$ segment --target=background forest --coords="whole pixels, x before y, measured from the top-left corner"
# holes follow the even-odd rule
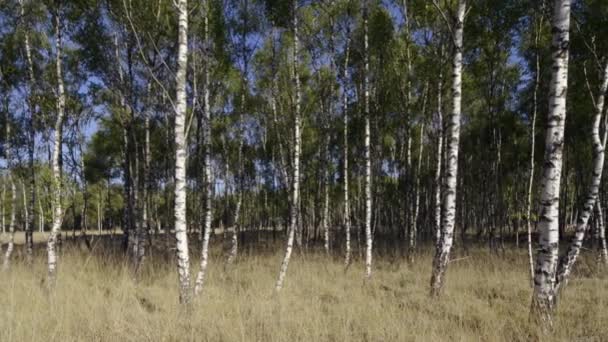
[[[0,0],[0,100],[2,272],[0,279],[0,340],[289,340],[523,340],[548,338],[602,340],[608,333],[606,304],[608,259],[604,223],[608,198],[602,178],[608,118],[604,101],[608,83],[608,4],[605,0],[470,1],[460,0]]]

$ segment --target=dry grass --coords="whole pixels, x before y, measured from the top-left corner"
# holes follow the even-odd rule
[[[177,302],[177,278],[173,262],[167,263],[161,255],[149,259],[142,279],[136,284],[120,257],[98,252],[91,256],[78,248],[66,248],[60,261],[60,272],[55,294],[48,298],[46,293],[44,255],[37,257],[37,263],[32,268],[16,261],[12,269],[0,276],[0,341],[353,341],[525,341],[538,339],[535,330],[527,323],[531,291],[528,284],[524,254],[507,253],[504,257],[491,256],[483,251],[474,251],[470,257],[450,264],[445,295],[437,301],[428,297],[430,255],[419,256],[414,265],[399,262],[377,261],[372,282],[362,281],[363,270],[359,262],[345,273],[340,259],[331,260],[323,254],[294,255],[283,292],[275,298],[272,291],[280,260],[280,253],[242,257],[235,267],[224,268],[219,250],[214,251],[208,280],[202,297],[197,299],[190,313],[182,312]],[[605,341],[608,337],[608,282],[583,261],[560,303],[555,334],[548,341]]]

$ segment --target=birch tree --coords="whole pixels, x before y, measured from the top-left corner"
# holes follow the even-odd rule
[[[279,292],[282,288],[292,252],[295,234],[298,225],[300,193],[300,177],[301,127],[300,106],[301,100],[300,79],[298,70],[299,64],[299,49],[298,26],[298,5],[297,0],[292,0],[292,19],[293,41],[293,70],[292,74],[295,91],[294,124],[293,165],[291,181],[292,181],[291,188],[290,218],[285,255],[280,267],[279,276],[275,285],[275,291]]]
[[[35,220],[36,184],[36,178],[34,164],[34,154],[36,141],[35,136],[35,90],[36,80],[33,67],[32,52],[30,41],[30,35],[25,18],[24,0],[19,0],[20,13],[24,24],[24,38],[25,54],[27,65],[27,82],[29,89],[27,101],[29,116],[27,124],[28,128],[28,134],[27,149],[29,165],[29,185],[30,197],[25,209],[29,212],[25,233],[26,258],[29,264],[32,262],[33,247],[33,232]]]
[[[11,159],[11,146],[10,142],[11,136],[11,126],[8,112],[6,113],[5,132],[5,143],[4,147],[7,164],[7,179],[10,185],[10,191],[11,205],[9,223],[8,228],[9,238],[6,250],[4,256],[2,269],[5,271],[9,269],[11,255],[14,249],[15,225],[17,202],[17,192],[11,166],[12,166]]]
[[[343,77],[343,92],[342,96],[343,124],[343,187],[343,222],[345,233],[345,266],[348,267],[351,262],[351,231],[350,210],[349,187],[349,170],[348,155],[349,149],[348,128],[349,122],[348,109],[348,91],[347,87],[349,75],[348,70],[348,66],[350,54],[350,32],[347,31],[347,40],[345,49],[345,53]]]
[[[175,124],[174,130],[175,142],[175,185],[174,222],[176,241],[177,265],[179,284],[179,294],[180,303],[187,305],[191,300],[191,294],[189,252],[187,230],[186,207],[186,146],[185,127],[187,103],[186,102],[186,77],[188,57],[188,15],[187,0],[179,0],[177,3],[178,19],[178,44],[176,81]]]
[[[368,18],[369,4],[368,0],[364,0],[363,7],[363,60],[364,65],[363,76],[364,108],[364,152],[365,174],[364,188],[365,214],[364,222],[366,242],[365,261],[365,277],[369,279],[372,273],[372,245],[373,241],[372,232],[372,213],[371,172],[370,127],[370,113],[369,66]]]
[[[448,266],[450,253],[453,242],[456,211],[456,200],[457,180],[461,109],[463,35],[466,4],[466,0],[459,0],[456,15],[453,19],[453,23],[447,23],[451,34],[453,52],[452,61],[452,109],[447,121],[447,155],[445,172],[446,176],[442,207],[442,216],[441,237],[437,243],[433,261],[431,281],[431,296],[439,296],[443,287],[445,274]],[[434,2],[438,9],[446,19],[447,18],[439,6]]]
[[[56,250],[57,237],[61,228],[63,216],[62,199],[62,191],[61,168],[60,160],[62,152],[62,135],[66,101],[64,88],[62,58],[62,40],[61,9],[60,5],[55,10],[54,16],[55,36],[55,53],[56,88],[57,94],[56,105],[57,115],[55,121],[52,157],[51,156],[52,179],[52,225],[47,244],[49,286],[53,286],[55,281],[58,256]]]
[[[437,83],[437,111],[436,115],[437,129],[437,141],[436,162],[434,178],[435,187],[434,198],[434,214],[435,244],[439,244],[441,240],[441,209],[442,171],[443,149],[443,119],[442,108],[443,104],[442,100],[443,90],[443,72],[440,70]]]
[[[531,310],[532,314],[544,330],[550,329],[553,324],[553,315],[558,255],[559,233],[559,202],[562,166],[562,157],[564,145],[564,124],[566,116],[566,101],[568,74],[570,14],[570,0],[554,0],[552,27],[552,74],[549,86],[549,108],[545,142],[545,152],[541,176],[540,209],[538,227],[539,236],[537,257],[535,266],[534,289]]]
[[[195,284],[195,295],[199,294],[202,288],[208,263],[208,258],[209,242],[212,228],[211,227],[212,214],[211,209],[211,164],[210,152],[211,146],[210,140],[211,138],[211,127],[209,85],[209,76],[210,58],[208,52],[209,36],[208,38],[209,28],[209,17],[210,5],[208,0],[204,1],[204,11],[203,24],[204,28],[203,55],[204,59],[203,74],[203,118],[202,122],[203,138],[203,189],[204,193],[203,210],[203,236],[201,254],[200,269]]]
[[[540,84],[540,62],[539,41],[543,22],[543,18],[541,15],[538,21],[535,17],[534,26],[535,30],[534,35],[535,59],[535,74],[533,96],[533,103],[532,116],[530,126],[530,160],[528,180],[528,186],[526,210],[527,243],[530,278],[532,288],[534,285],[534,266],[532,240],[532,233],[531,214],[533,187],[534,182],[535,160],[536,130],[535,130],[538,107],[538,92]]]
[[[594,102],[595,111],[591,133],[593,148],[593,170],[591,179],[582,210],[579,214],[575,231],[575,235],[566,253],[560,260],[557,269],[555,288],[555,296],[559,295],[561,289],[567,284],[568,280],[581,249],[587,228],[588,220],[592,216],[599,194],[599,190],[603,172],[606,141],[608,137],[608,130],[604,129],[603,135],[600,135],[600,127],[605,110],[605,95],[608,88],[608,62],[606,62],[602,73],[601,82],[597,98]]]
[[[600,198],[598,193],[598,197],[596,201],[596,207],[597,231],[597,249],[598,247],[597,256],[597,264],[604,267],[608,266],[608,250],[606,240],[605,228],[602,207]]]

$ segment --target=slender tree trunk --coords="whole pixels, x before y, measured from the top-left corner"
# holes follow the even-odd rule
[[[533,108],[532,117],[530,125],[530,137],[531,141],[530,148],[530,162],[529,171],[526,215],[527,233],[527,241],[528,255],[530,278],[531,286],[534,287],[534,266],[532,242],[532,229],[531,214],[532,200],[535,165],[535,156],[536,134],[535,130],[538,105],[537,95],[540,84],[540,57],[539,46],[540,32],[542,25],[542,16],[541,20],[536,28],[535,37],[536,60],[534,89],[533,94]]]
[[[601,265],[605,267],[608,266],[608,250],[606,240],[605,228],[602,208],[601,201],[598,193],[598,198],[596,202],[596,208],[598,236],[598,251],[597,260],[598,266]]]
[[[418,221],[420,202],[421,191],[420,190],[420,184],[422,161],[424,138],[425,125],[423,120],[421,124],[418,157],[415,184],[414,189],[415,193],[415,197],[413,217],[413,224],[410,231],[410,238],[408,258],[410,262],[413,262],[418,236]],[[423,118],[425,117],[428,86],[425,89],[423,96],[422,110],[421,114]]]
[[[58,257],[56,251],[57,236],[60,232],[61,228],[63,212],[61,200],[62,183],[61,176],[61,167],[62,133],[65,110],[65,98],[62,67],[62,39],[61,28],[60,9],[57,7],[55,15],[56,57],[57,102],[56,105],[57,113],[55,125],[55,135],[53,141],[53,150],[51,160],[53,193],[52,196],[52,226],[47,245],[49,286],[53,286],[55,282],[57,262]]]
[[[41,201],[40,197],[38,197],[39,215],[40,216],[39,227],[40,233],[42,233],[44,232],[45,220],[44,209],[42,205],[42,201]]]
[[[149,205],[150,201],[149,197],[150,193],[150,165],[151,161],[150,140],[150,113],[146,113],[144,120],[144,147],[143,151],[144,157],[143,183],[142,194],[142,221],[139,228],[138,242],[136,260],[136,275],[139,274],[145,261],[146,255],[146,242],[151,228],[150,219],[150,210]]]
[[[442,170],[443,132],[442,98],[443,88],[443,72],[440,70],[438,77],[438,82],[437,89],[438,87],[437,100],[437,141],[436,166],[434,179],[435,187],[434,207],[435,231],[435,241],[436,245],[439,245],[441,240],[441,208]]]
[[[178,66],[176,77],[175,129],[175,147],[176,151],[175,158],[175,202],[174,207],[177,260],[177,267],[179,279],[180,294],[179,298],[181,304],[189,304],[191,300],[191,293],[189,255],[189,251],[187,231],[186,204],[186,154],[185,123],[187,106],[186,99],[186,80],[188,49],[188,15],[187,0],[179,0],[177,4],[177,9],[179,14],[178,27],[178,52],[177,56]]]
[[[201,292],[204,282],[208,261],[208,256],[209,242],[212,230],[211,226],[212,220],[211,203],[212,199],[211,195],[212,191],[211,186],[211,168],[210,161],[211,145],[210,141],[211,135],[211,127],[209,87],[209,78],[210,58],[208,54],[208,49],[209,39],[208,35],[209,15],[209,2],[205,0],[204,7],[204,55],[203,84],[203,116],[202,120],[203,148],[203,194],[204,198],[203,203],[203,234],[200,267],[195,284],[195,296]]]
[[[8,113],[6,113],[6,121],[5,126],[6,130],[5,143],[5,155],[7,163],[8,173],[8,180],[10,184],[11,194],[11,206],[9,224],[8,231],[9,229],[9,241],[4,256],[2,269],[5,271],[9,269],[10,260],[14,247],[15,224],[17,203],[17,192],[11,168],[11,152],[10,139],[11,134],[10,123]]]
[[[28,73],[28,84],[30,93],[27,100],[29,113],[28,128],[28,144],[27,148],[29,167],[30,197],[29,201],[24,207],[29,213],[26,224],[25,237],[26,260],[29,265],[33,260],[33,232],[35,220],[35,216],[36,186],[34,162],[35,142],[35,102],[34,104],[35,94],[34,87],[36,83],[34,74],[32,57],[29,30],[24,26],[24,39],[26,56]],[[25,15],[23,0],[19,0],[20,12],[23,19]]]
[[[292,183],[292,192],[290,210],[290,225],[288,232],[286,250],[280,269],[279,276],[275,286],[275,291],[279,292],[282,288],[292,252],[295,234],[298,224],[300,193],[300,155],[301,143],[300,124],[301,126],[300,109],[301,95],[299,73],[299,49],[297,0],[293,0],[292,4],[293,16],[293,25],[294,43],[293,52],[294,56],[293,77],[293,81],[295,88],[294,134],[293,166]]]
[[[608,130],[604,130],[603,137],[600,137],[600,127],[604,110],[604,102],[606,90],[608,89],[608,63],[605,63],[600,89],[595,106],[596,111],[591,133],[593,144],[593,171],[587,194],[584,203],[583,210],[579,213],[575,230],[575,235],[566,253],[561,259],[558,265],[557,270],[555,289],[555,297],[559,296],[560,290],[564,288],[568,280],[581,249],[587,228],[588,221],[592,214],[598,197],[603,170],[605,157],[605,146],[608,135]]]
[[[539,246],[535,268],[534,289],[531,311],[544,331],[551,329],[553,325],[553,317],[559,237],[559,201],[562,165],[562,156],[564,145],[564,124],[566,116],[566,101],[568,70],[568,57],[570,13],[570,0],[556,0],[554,4],[552,30],[553,34],[552,47],[552,58],[553,62],[549,98],[549,109],[545,145],[545,153],[541,181],[540,209],[538,226],[539,238]]]
[[[343,152],[343,195],[344,199],[343,212],[343,221],[345,232],[345,242],[346,246],[345,259],[345,267],[349,266],[351,262],[351,232],[350,211],[349,188],[349,172],[348,153],[349,149],[348,128],[348,109],[348,91],[347,87],[349,74],[348,73],[348,66],[350,54],[350,37],[349,37],[346,44],[346,48],[344,64],[343,109],[343,137],[344,141]],[[351,32],[347,32],[348,36]]]
[[[326,160],[327,164],[324,171],[324,189],[323,212],[323,217],[322,222],[324,238],[324,246],[325,252],[329,254],[330,248],[330,243],[329,220],[329,186],[330,188],[329,179],[329,169],[328,171],[329,163],[329,154],[328,147],[329,141],[327,141],[326,148]]]
[[[364,192],[365,204],[365,221],[364,221],[366,240],[365,267],[365,276],[367,279],[371,278],[372,270],[372,245],[373,241],[371,224],[372,217],[371,166],[370,134],[370,102],[369,77],[370,69],[369,65],[368,18],[368,0],[364,0],[363,15],[364,37],[364,75],[363,79],[364,103],[364,150],[365,172]]]
[[[447,151],[446,170],[446,181],[443,202],[442,229],[440,243],[437,244],[433,264],[431,283],[431,296],[439,296],[443,287],[445,274],[448,266],[450,252],[453,242],[456,213],[456,201],[458,158],[460,134],[461,101],[462,97],[461,89],[462,75],[463,31],[466,6],[466,0],[459,0],[457,12],[452,28],[453,49],[452,76],[452,111],[448,119],[447,134],[448,140],[446,146]]]
[[[1,213],[2,217],[1,216],[2,233],[2,237],[3,239],[6,232],[5,212],[6,208],[6,177],[7,176],[3,175],[2,188],[2,197],[0,200],[2,207]],[[0,244],[1,246],[1,241]]]

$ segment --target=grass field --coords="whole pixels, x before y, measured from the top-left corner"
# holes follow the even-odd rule
[[[220,247],[221,239],[214,239],[215,249],[212,256],[209,277],[202,296],[196,300],[190,312],[183,312],[177,302],[177,279],[174,262],[158,251],[148,258],[142,277],[137,283],[115,248],[97,246],[91,254],[81,245],[66,240],[62,252],[57,286],[53,295],[48,298],[45,283],[45,255],[41,245],[34,266],[24,265],[18,252],[9,271],[0,275],[0,341],[521,341],[538,340],[537,331],[527,322],[531,292],[527,278],[525,252],[508,252],[503,256],[491,255],[484,250],[472,250],[469,256],[457,255],[458,260],[450,264],[444,296],[436,301],[428,297],[431,254],[419,255],[411,266],[405,262],[377,259],[372,280],[364,283],[362,266],[359,260],[345,273],[341,257],[332,258],[321,253],[294,254],[284,290],[277,296],[273,296],[273,287],[281,258],[280,245],[240,257],[236,266],[225,267]],[[579,264],[571,282],[560,302],[555,334],[540,340],[557,341],[606,341],[608,337],[608,277],[597,272],[590,254]],[[193,253],[193,273],[198,268],[198,256]]]

